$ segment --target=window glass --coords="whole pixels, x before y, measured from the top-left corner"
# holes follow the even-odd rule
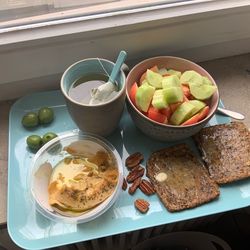
[[[51,0],[0,0],[0,27],[11,27],[20,25],[23,23],[32,23],[45,21],[50,20],[57,20],[59,19],[76,17],[110,12],[124,10],[140,8],[150,6],[168,4],[175,2],[188,1],[188,0],[119,0]]]

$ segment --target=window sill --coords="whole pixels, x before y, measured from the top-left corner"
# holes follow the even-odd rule
[[[192,18],[212,18],[212,16],[221,15],[245,11],[250,11],[250,4],[248,0],[241,0],[237,1],[231,0],[192,0],[190,1],[173,3],[132,9],[119,11],[119,10],[107,13],[92,14],[84,16],[77,16],[77,11],[60,12],[56,14],[50,14],[42,16],[27,18],[20,22],[15,21],[6,23],[2,29],[0,29],[0,46],[4,45],[13,44],[41,39],[46,39],[61,36],[73,35],[85,32],[97,31],[131,25],[136,25],[158,21],[159,22],[168,20],[169,23],[173,23]],[[11,25],[15,25],[12,27],[7,27]]]
[[[128,52],[127,64],[131,66],[142,59],[157,55],[174,55],[184,57],[196,61],[203,61],[223,57],[246,53],[250,51],[250,26],[243,25],[250,22],[250,2],[245,0],[234,1],[228,0],[211,1],[188,1],[184,4],[176,3],[163,7],[151,6],[146,8],[82,17],[58,20],[37,24],[24,24],[15,28],[7,28],[0,30],[0,66],[1,70],[0,89],[0,100],[15,98],[34,91],[59,88],[60,74],[71,64],[86,57],[101,57],[114,60],[122,48]]]

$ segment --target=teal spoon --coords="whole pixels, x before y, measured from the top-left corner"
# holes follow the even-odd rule
[[[115,84],[115,81],[118,74],[127,56],[127,53],[124,51],[120,51],[119,55],[116,61],[113,69],[107,83],[110,82],[114,84]]]
[[[112,96],[111,93],[118,90],[118,87],[115,80],[127,56],[127,53],[124,51],[120,51],[119,55],[117,59],[107,82],[106,83],[101,85],[97,88],[92,89],[92,97],[90,101],[90,104],[94,104],[106,101]]]

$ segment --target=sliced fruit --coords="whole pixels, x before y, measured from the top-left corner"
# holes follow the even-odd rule
[[[170,69],[168,69],[167,72],[167,74],[174,75],[176,75],[179,79],[181,76],[181,72],[176,70]]]
[[[181,126],[193,125],[194,124],[198,122],[199,120],[199,113],[195,115],[190,118],[181,124]]]
[[[144,84],[139,87],[138,88],[136,92],[135,101],[137,108],[145,112],[147,112],[153,97],[155,90],[155,88],[149,85],[145,84]]]
[[[168,104],[170,104],[178,102],[182,102],[183,100],[183,92],[181,88],[182,87],[170,87],[163,89],[163,92],[165,97]]]
[[[150,85],[156,88],[162,88],[162,81],[163,77],[160,74],[148,69],[146,73],[146,79]]]
[[[162,89],[158,89],[160,90],[155,90],[152,101],[153,108],[154,107],[158,109],[162,109],[167,107],[168,105],[168,104],[165,97]]]
[[[202,79],[203,77],[203,84],[212,85],[213,85],[211,81],[208,77],[203,76]]]
[[[190,88],[190,91],[193,96],[197,99],[200,100],[204,100],[209,98],[213,95],[217,88],[213,85],[207,85],[205,84],[201,85],[197,85],[193,83],[191,83],[189,84]]]
[[[190,71],[186,71],[181,75],[180,79],[181,83],[190,83],[188,84],[192,83],[198,85],[202,85],[203,83],[203,79],[201,75],[195,71],[193,70],[188,70]]]
[[[140,85],[147,84],[149,85],[148,81],[146,79],[143,81],[142,82]]]
[[[169,106],[171,110],[172,113],[176,112],[174,111],[184,102],[176,102],[178,103],[169,104]]]
[[[162,75],[162,76],[166,74],[168,74],[167,69],[165,68],[160,68],[158,71],[158,73]]]
[[[134,105],[136,105],[135,98],[138,87],[137,83],[135,82],[132,86],[130,90],[129,95],[130,99]]]
[[[188,85],[184,84],[181,84],[181,86],[184,96],[185,96],[189,99],[191,96],[190,90]]]
[[[139,83],[140,81],[140,84],[145,80],[146,76],[146,72],[144,72],[141,77]],[[150,70],[154,72],[158,72],[159,71],[157,66],[156,65],[150,68]]]
[[[200,112],[193,116],[189,119],[187,120],[183,123],[180,125],[183,126],[192,125],[202,120],[208,115],[209,111],[210,108],[207,106],[200,111]]]
[[[178,107],[172,115],[170,119],[171,124],[178,125],[179,125],[188,119],[189,119],[194,109],[194,106],[188,102],[184,102],[179,106]]]
[[[188,102],[189,100],[184,94],[183,97],[183,102]]]
[[[148,117],[153,120],[160,123],[164,123],[166,124],[168,123],[168,119],[166,115],[165,115],[160,112],[159,111],[159,110],[153,107],[150,107],[148,111]]]
[[[207,106],[203,108],[199,113],[199,121],[203,120],[209,113],[210,109],[209,106]]]
[[[196,108],[192,111],[194,112],[190,115],[192,116],[196,114],[206,106],[207,105],[203,102],[198,100],[190,100],[189,103],[191,104]]]
[[[171,110],[170,106],[167,107],[163,109],[160,109],[159,112],[167,116],[168,120],[169,120],[172,114],[172,110]],[[172,104],[170,105],[175,105],[173,104]]]
[[[162,82],[162,88],[165,89],[163,88],[174,87],[181,87],[180,81],[178,77],[175,75],[169,75],[171,76],[163,77]]]

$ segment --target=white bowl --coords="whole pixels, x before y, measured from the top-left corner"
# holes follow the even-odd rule
[[[30,188],[33,200],[35,203],[37,211],[46,217],[56,222],[77,223],[81,223],[90,221],[98,217],[109,209],[117,199],[120,192],[123,180],[123,168],[121,159],[115,148],[107,141],[103,138],[88,134],[82,134],[78,132],[69,132],[55,138],[44,145],[36,154],[32,162],[30,177],[31,188]],[[116,162],[118,169],[118,181],[114,191],[108,198],[96,207],[89,211],[74,217],[67,216],[57,212],[49,203],[48,198],[49,197],[48,190],[48,186],[51,174],[53,169],[57,164],[59,162],[69,155],[64,149],[64,148],[72,143],[79,141],[83,141],[87,144],[92,144],[87,148],[91,152],[97,151],[96,147],[103,149],[112,154]]]

